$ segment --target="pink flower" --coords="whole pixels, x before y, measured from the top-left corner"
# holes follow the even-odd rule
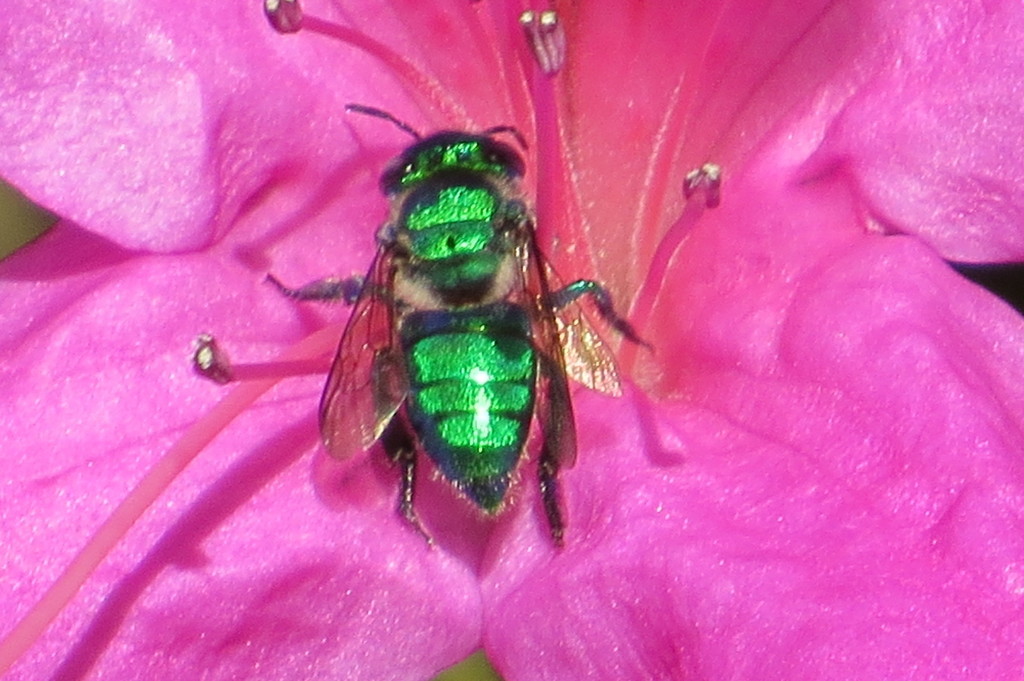
[[[563,275],[600,277],[632,311],[655,352],[623,349],[624,369],[639,383],[621,400],[577,392],[580,462],[563,476],[569,525],[566,548],[556,552],[546,535],[531,475],[523,475],[518,503],[495,523],[479,519],[441,483],[423,480],[419,508],[438,545],[432,550],[393,513],[398,474],[376,456],[341,475],[316,443],[315,408],[321,377],[284,380],[225,429],[132,529],[11,673],[10,679],[424,678],[482,646],[507,679],[1004,679],[1024,666],[1024,323],[1003,303],[959,278],[941,259],[1019,260],[1022,253],[1019,81],[1024,13],[1016,4],[726,3],[672,8],[638,2],[565,5],[569,61],[555,82],[563,148],[532,145],[530,177],[565,162],[544,187],[542,237]],[[189,346],[199,331],[215,332],[238,360],[265,361],[346,312],[288,302],[259,282],[268,270],[291,283],[366,269],[387,204],[375,189],[379,169],[409,140],[382,121],[344,115],[347,101],[384,107],[421,130],[513,124],[537,141],[532,111],[545,92],[515,25],[518,10],[496,0],[375,7],[310,2],[307,12],[338,29],[277,36],[250,3],[7,3],[0,173],[66,219],[47,237],[0,265],[5,310],[1,401],[4,453],[2,620],[21,619],[131,488],[226,392],[190,373]],[[707,160],[725,168],[722,206],[703,213],[677,193],[686,173]]]

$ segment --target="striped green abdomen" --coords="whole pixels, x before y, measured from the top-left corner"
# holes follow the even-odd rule
[[[427,455],[433,460],[443,475],[486,511],[494,511],[500,506],[525,443],[533,410],[536,358],[532,344],[529,320],[523,308],[506,302],[459,310],[412,311],[402,321],[400,331],[410,385],[408,415]]]

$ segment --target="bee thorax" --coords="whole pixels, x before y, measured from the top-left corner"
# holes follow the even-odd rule
[[[516,275],[515,258],[510,254],[487,254],[488,262],[480,263],[472,260],[456,263],[420,263],[406,262],[397,268],[394,281],[394,294],[397,302],[410,309],[438,309],[487,304],[506,299],[515,287]]]

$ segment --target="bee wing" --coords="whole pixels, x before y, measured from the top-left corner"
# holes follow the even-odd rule
[[[390,250],[381,250],[376,256],[342,337],[320,401],[319,419],[322,438],[331,455],[340,459],[346,459],[368,448],[379,438],[405,398],[407,387],[401,356],[394,341],[393,328],[394,308],[389,296],[393,274]]]
[[[622,390],[614,354],[593,328],[581,303],[574,301],[553,312],[559,343],[562,351],[564,368],[569,377],[593,390],[614,396],[621,396]],[[540,271],[537,276],[543,280],[544,295],[550,298],[551,290],[559,291],[564,285],[552,266],[534,245],[533,256]]]
[[[593,390],[613,396],[622,396],[622,388],[614,355],[591,325],[581,304],[577,302],[572,302],[554,313],[567,374],[574,380]],[[558,280],[549,264],[545,262],[549,278]]]
[[[518,255],[522,268],[522,302],[531,313],[533,337],[539,357],[536,416],[544,437],[545,446],[550,450],[554,458],[561,466],[571,467],[576,461],[576,440],[575,423],[567,377],[566,363],[560,336],[559,324],[550,306],[550,286],[547,278],[548,270],[533,237],[532,225],[527,224],[524,238],[518,249]]]

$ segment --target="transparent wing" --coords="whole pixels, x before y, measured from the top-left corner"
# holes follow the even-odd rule
[[[566,373],[565,359],[560,339],[559,326],[549,304],[550,292],[545,265],[534,240],[531,225],[526,225],[523,242],[518,248],[518,257],[522,268],[521,303],[530,311],[536,352],[540,353],[535,413],[547,447],[559,465],[570,468],[576,461],[576,437],[574,417]]]
[[[368,448],[377,440],[406,397],[407,386],[400,354],[393,335],[393,304],[390,295],[393,272],[390,250],[381,250],[376,256],[342,337],[321,398],[319,417],[322,438],[330,454],[338,459],[346,459]]]
[[[553,312],[559,344],[562,352],[565,371],[569,377],[593,390],[614,396],[623,394],[616,362],[612,352],[592,326],[582,304],[574,301]],[[560,290],[564,285],[551,265],[534,245],[533,252],[534,266],[540,269],[538,276],[543,279],[544,295],[550,298],[550,292]]]
[[[614,355],[590,324],[580,303],[573,302],[554,312],[566,370],[571,378],[593,390],[614,396],[621,396],[622,390]],[[548,270],[548,278],[558,281],[548,263],[543,263]]]

